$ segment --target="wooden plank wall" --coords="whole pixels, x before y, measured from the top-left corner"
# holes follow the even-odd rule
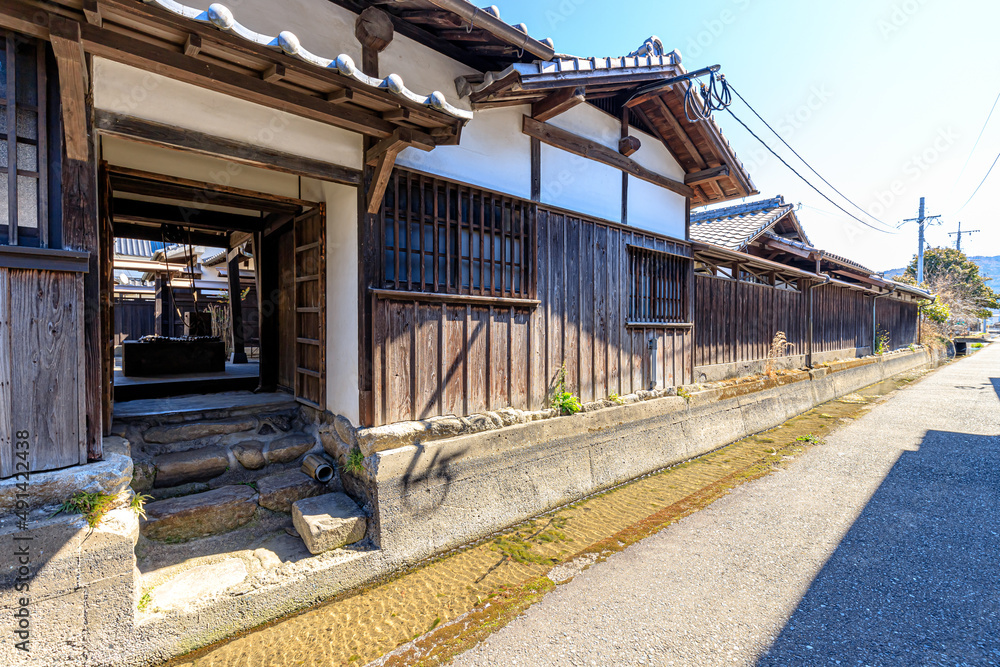
[[[704,275],[696,275],[695,353],[697,366],[765,360],[775,332],[784,331],[789,344],[788,356],[806,354],[808,302],[806,293],[798,291]],[[814,353],[870,347],[872,339],[872,296],[836,285],[824,285],[814,289]],[[893,349],[917,342],[917,304],[886,297],[876,301],[877,322],[889,330]]]
[[[919,342],[919,305],[914,302],[906,302],[890,298],[878,299],[876,306],[876,315],[877,327],[885,329],[889,334],[891,348],[896,348]]]
[[[82,369],[84,363],[83,292],[82,274],[54,271],[0,269],[0,479],[17,474],[17,452],[24,452],[24,448],[15,448],[15,433],[28,431],[27,458],[31,471],[43,471],[87,462],[84,380]]]
[[[536,252],[531,265],[537,269],[536,295],[541,304],[534,307],[431,302],[401,298],[374,298],[374,384],[376,425],[445,414],[463,415],[509,407],[532,410],[547,407],[561,368],[565,363],[567,388],[585,402],[650,388],[649,339],[657,341],[657,379],[659,386],[673,386],[693,381],[691,328],[634,328],[626,326],[628,302],[628,245],[679,253],[690,252],[686,245],[622,226],[539,208],[535,215]]]

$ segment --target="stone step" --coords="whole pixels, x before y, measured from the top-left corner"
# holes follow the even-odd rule
[[[311,553],[317,554],[360,541],[364,538],[367,527],[367,519],[363,511],[344,493],[331,493],[295,501],[292,506],[293,524]]]
[[[257,428],[257,419],[252,416],[216,420],[164,425],[150,428],[143,433],[143,438],[147,443],[160,444],[170,444],[197,440],[205,437],[250,431]]]
[[[179,542],[231,531],[249,522],[257,509],[257,493],[252,487],[245,485],[231,485],[200,493],[152,502],[145,505],[146,516],[141,525],[141,533],[149,539],[161,541]]]
[[[260,506],[278,512],[290,513],[294,502],[302,499],[321,495],[330,490],[326,485],[320,483],[297,469],[269,476],[257,480],[257,487],[259,494],[258,502]]]

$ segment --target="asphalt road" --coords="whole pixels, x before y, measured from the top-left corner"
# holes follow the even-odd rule
[[[704,510],[598,564],[558,588],[501,631],[456,659],[455,665],[1000,665],[1000,342],[967,359],[953,363],[896,394],[774,474],[742,486]]]

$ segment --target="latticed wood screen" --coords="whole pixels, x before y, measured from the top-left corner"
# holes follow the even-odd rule
[[[646,248],[632,246],[628,247],[629,285],[628,319],[630,324],[680,324],[689,322],[689,278],[690,258],[683,257]]]
[[[4,45],[0,50],[0,173],[4,181],[0,186],[0,244],[48,247],[48,171],[46,49],[45,42],[0,30]]]
[[[531,298],[533,286],[531,259],[534,236],[531,205],[524,201],[426,176],[398,170],[392,176],[387,188],[382,213],[383,262],[382,281],[383,288],[407,291],[515,298]]]

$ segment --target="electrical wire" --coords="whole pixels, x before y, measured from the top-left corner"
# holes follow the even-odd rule
[[[1000,100],[1000,94],[999,92],[978,136],[958,176],[955,181],[955,184],[957,184],[968,165],[981,139],[997,105]]]
[[[845,195],[825,178],[807,161],[793,148],[785,140],[742,96],[731,84],[729,88],[766,127],[808,168],[829,187],[841,197],[855,208],[874,220],[887,227],[891,226],[865,210]]]
[[[961,207],[956,214],[961,212],[972,200],[986,181],[995,166],[1000,159],[1000,152],[994,160],[986,174],[975,190],[966,202]]]
[[[785,160],[779,155],[728,108],[725,110],[773,155],[798,177],[818,194],[842,212],[858,222],[876,231],[887,234],[898,234],[899,232],[887,230],[879,228],[849,212],[830,198],[809,181]]]

